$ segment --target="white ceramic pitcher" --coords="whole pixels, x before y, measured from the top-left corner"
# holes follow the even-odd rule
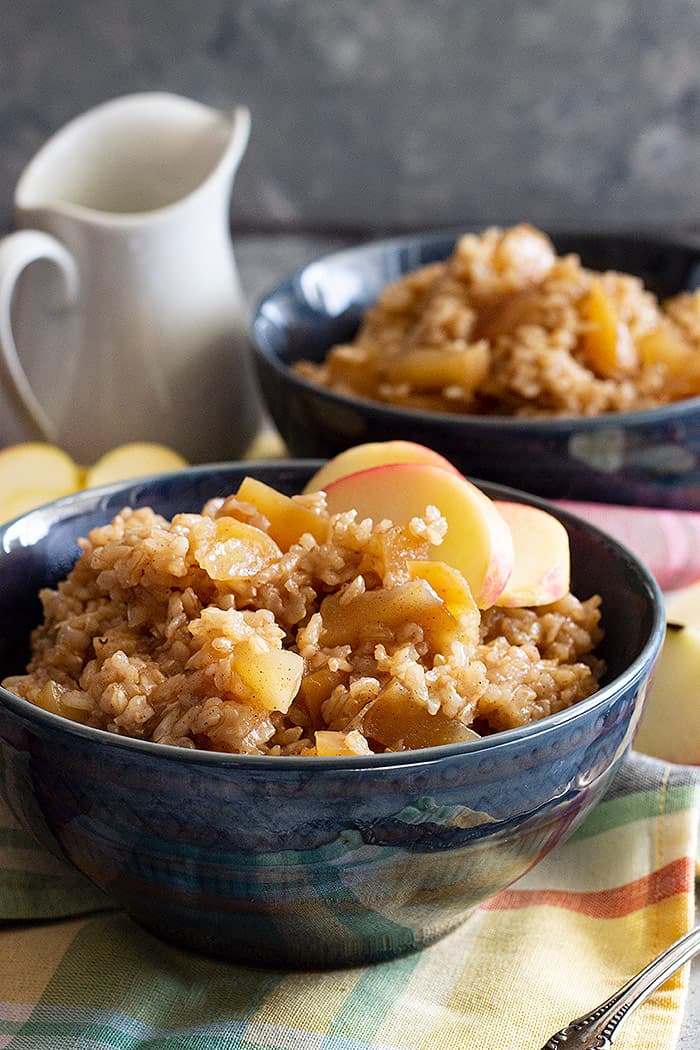
[[[229,234],[229,205],[233,178],[248,141],[251,116],[242,106],[227,114],[170,93],[153,92],[125,96],[100,105],[69,123],[45,144],[23,172],[14,194],[18,229],[0,241],[0,444],[39,438],[59,443],[81,462],[89,463],[115,444],[133,440],[157,440],[171,445],[193,462],[235,458],[245,450],[259,424],[260,410],[246,335],[246,317]]]

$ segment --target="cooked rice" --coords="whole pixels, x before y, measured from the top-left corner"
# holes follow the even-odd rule
[[[304,361],[294,367],[300,375],[340,393],[360,396],[404,407],[448,412],[524,416],[569,415],[586,416],[647,408],[700,393],[700,292],[682,293],[661,304],[636,276],[617,272],[598,273],[585,268],[575,254],[557,257],[548,237],[524,224],[504,230],[494,227],[479,235],[462,235],[449,259],[409,273],[383,291],[376,305],[369,309],[353,342],[333,347],[321,364]],[[597,303],[590,307],[592,290]]]
[[[362,754],[464,739],[471,730],[482,734],[519,726],[562,709],[595,692],[604,665],[594,653],[601,638],[599,597],[581,601],[571,595],[541,609],[493,609],[446,617],[438,635],[430,618],[397,623],[356,615],[357,603],[389,600],[399,588],[413,585],[406,562],[426,558],[447,527],[434,509],[404,527],[358,520],[354,512],[329,516],[323,494],[293,497],[293,503],[310,510],[318,527],[304,533],[284,552],[269,537],[270,522],[253,507],[234,498],[211,500],[200,514],[177,514],[170,522],[149,509],[126,509],[81,541],[82,554],[65,581],[40,593],[45,619],[32,635],[32,655],[26,674],[4,679],[5,687],[46,709],[91,726],[132,737],[191,748],[260,755]],[[251,687],[250,670],[281,666],[279,697]],[[254,528],[261,543],[237,539],[227,531],[238,521]],[[426,584],[425,596],[434,602],[436,596]]]

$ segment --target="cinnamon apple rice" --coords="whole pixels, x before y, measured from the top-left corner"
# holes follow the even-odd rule
[[[594,653],[602,636],[598,596],[581,602],[571,594],[546,607],[478,611],[474,605],[450,613],[426,582],[411,575],[410,566],[445,536],[446,522],[434,507],[404,526],[358,519],[355,511],[330,516],[323,493],[293,497],[290,506],[312,525],[283,551],[269,535],[269,522],[253,506],[234,497],[213,499],[200,514],[181,513],[169,521],[148,509],[126,509],[80,542],[82,553],[66,580],[40,593],[45,618],[32,636],[32,655],[26,674],[6,678],[3,686],[39,706],[84,724],[132,737],[190,748],[260,755],[366,754],[456,741],[524,724],[570,706],[595,691],[604,666]]]
[[[403,407],[444,412],[517,416],[582,416],[641,409],[700,394],[700,290],[677,295],[661,304],[636,276],[613,271],[599,273],[584,267],[576,254],[557,256],[549,237],[523,223],[510,229],[491,228],[480,235],[468,234],[460,238],[447,261],[427,265],[390,284],[366,314],[354,341],[333,347],[320,364],[304,361],[294,366],[298,374],[339,393],[359,396]]]

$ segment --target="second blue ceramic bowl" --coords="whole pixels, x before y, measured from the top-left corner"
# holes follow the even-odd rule
[[[252,322],[252,341],[259,378],[267,406],[292,455],[327,457],[360,442],[400,438],[421,442],[443,454],[466,474],[510,485],[547,497],[700,509],[700,397],[651,410],[583,418],[524,419],[417,411],[337,394],[297,376],[289,366],[303,358],[320,361],[332,345],[351,340],[367,307],[374,302],[387,284],[425,264],[446,258],[452,252],[457,234],[441,232],[373,242],[325,256],[299,269],[262,299]],[[584,264],[596,270],[614,269],[638,275],[661,298],[700,286],[700,241],[600,234],[552,235],[558,253],[578,252]]]
[[[574,829],[606,789],[631,744],[664,630],[662,600],[653,579],[630,553],[580,519],[556,511],[571,534],[574,591],[583,599],[595,591],[602,595],[608,673],[599,692],[568,710],[522,728],[468,743],[403,753],[347,758],[252,757],[189,750],[139,741],[84,727],[44,711],[0,688],[1,789],[17,818],[45,846],[70,861],[143,926],[163,938],[209,955],[256,964],[309,968],[366,963],[421,948],[459,924],[472,908],[512,883]],[[30,631],[41,616],[37,592],[64,577],[78,555],[77,538],[110,519],[125,505],[150,506],[165,515],[198,510],[208,498],[233,492],[247,472],[289,493],[299,491],[319,463],[288,463],[197,468],[140,482],[87,491],[28,514],[0,529],[0,677],[23,670]],[[494,486],[485,486],[490,495],[538,504],[537,500]]]

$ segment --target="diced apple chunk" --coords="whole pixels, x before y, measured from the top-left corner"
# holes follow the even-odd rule
[[[309,714],[312,724],[315,728],[320,727],[323,723],[321,708],[322,703],[328,698],[335,687],[342,682],[345,676],[344,671],[332,670],[326,665],[316,670],[305,674],[300,685],[299,695]]]
[[[444,603],[448,611],[462,623],[470,639],[478,641],[480,613],[467,582],[459,571],[452,566],[440,561],[414,560],[407,563],[407,568],[411,579],[424,579]]]
[[[678,399],[700,394],[700,354],[691,347],[668,321],[644,333],[638,340],[639,351],[644,362],[651,365],[663,365],[667,369],[669,392],[672,397]]]
[[[424,580],[417,579],[393,588],[365,591],[345,603],[340,594],[331,594],[324,599],[320,609],[323,625],[322,644],[331,647],[347,644],[355,646],[366,640],[381,638],[381,629],[385,627],[394,630],[408,624],[416,624],[423,629],[425,639],[434,652],[449,651],[452,642],[462,640],[462,631],[458,622],[451,614],[444,603]]]
[[[364,737],[357,731],[347,733],[325,730],[315,732],[316,751],[318,756],[330,757],[335,756],[347,756],[368,754],[372,753]]]
[[[388,518],[396,524],[408,524],[412,519],[425,516],[427,506],[435,506],[446,519],[449,529],[443,542],[433,547],[435,560],[443,561],[459,570],[466,580],[479,608],[492,606],[504,588],[513,568],[514,550],[510,530],[491,500],[479,489],[459,474],[429,464],[405,462],[379,466],[339,478],[326,486],[329,513],[356,509],[360,518],[372,518],[375,522]]]
[[[61,716],[82,724],[87,723],[89,716],[89,711],[84,708],[77,708],[65,702],[64,694],[66,690],[53,681],[48,681],[40,690],[35,700],[36,705],[47,711]]]
[[[420,390],[440,391],[447,387],[454,386],[468,393],[475,389],[487,374],[490,360],[489,350],[485,343],[476,343],[461,349],[442,351],[417,347],[403,352],[388,364],[385,370],[386,378],[393,383],[407,383]]]
[[[221,581],[251,577],[280,557],[282,552],[273,539],[260,529],[230,517],[212,519],[204,517],[191,528],[191,539],[195,560],[211,579]]]
[[[582,351],[587,364],[601,378],[616,378],[635,369],[638,363],[638,355],[628,327],[620,319],[615,304],[606,293],[598,281],[594,281],[581,303],[581,313],[588,326],[582,337]]]
[[[262,651],[251,641],[244,641],[235,646],[234,657],[234,668],[247,687],[251,690],[251,694],[247,699],[251,705],[268,711],[279,711],[286,713],[299,690],[305,663],[301,656],[294,652],[282,649]]]
[[[382,442],[370,442],[353,446],[336,455],[317,471],[304,488],[304,493],[320,491],[339,478],[375,467],[396,463],[426,463],[449,471],[456,474],[457,470],[446,458],[419,443],[399,439]]]
[[[269,534],[282,550],[287,551],[293,544],[297,543],[302,534],[309,533],[320,543],[325,539],[326,527],[325,520],[309,508],[255,478],[249,476],[243,479],[235,497],[254,506],[269,521]]]
[[[393,680],[371,703],[362,720],[362,728],[365,736],[388,750],[397,751],[457,743],[479,738],[478,734],[457,720],[449,718],[439,711],[432,715],[423,704],[417,701],[401,683]]]
[[[444,562],[437,561],[413,560],[408,563],[407,568],[412,579],[420,578],[426,581],[444,602],[450,612],[455,616],[473,613],[478,618],[479,612],[470,589],[464,577],[458,570]]]
[[[568,593],[570,585],[570,551],[568,533],[562,523],[551,514],[533,506],[505,501],[494,501],[496,507],[510,529],[514,544],[515,556],[513,571],[504,589],[496,600],[495,605],[505,607],[523,607],[545,605],[558,600]]]

